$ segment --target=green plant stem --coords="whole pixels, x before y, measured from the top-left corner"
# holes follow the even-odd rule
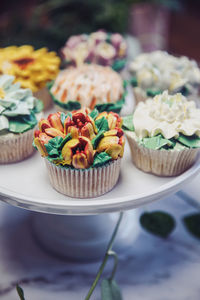
[[[109,280],[112,281],[115,275],[118,263],[118,257],[116,253],[112,250],[111,249],[108,253],[110,257],[111,255],[114,259],[114,266],[110,277]]]
[[[89,300],[100,278],[105,266],[110,255],[114,256],[113,255],[113,253],[109,254],[110,250],[111,251],[115,237],[116,237],[118,230],[119,227],[123,216],[123,212],[120,212],[120,215],[114,230],[112,234],[111,238],[108,244],[107,249],[102,262],[99,269],[95,279],[85,299],[85,300]],[[115,274],[116,267],[114,267],[114,272]],[[111,277],[112,279],[112,275],[115,275],[112,273]]]

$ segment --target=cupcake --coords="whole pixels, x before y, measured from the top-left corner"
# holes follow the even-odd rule
[[[16,46],[12,46],[4,48],[0,48],[0,74],[7,74],[15,76],[15,82],[20,82],[22,88],[29,88],[33,93],[35,97],[40,99],[43,101],[45,109],[49,107],[52,103],[51,98],[46,87],[46,84],[51,81],[57,76],[59,69],[60,59],[55,52],[48,52],[47,48],[43,48],[36,50],[31,46],[26,45],[18,47]]]
[[[169,95],[167,91],[166,91],[161,94],[156,96],[152,99],[149,99],[144,102],[140,102],[136,107],[134,114],[123,119],[123,124],[128,141],[130,146],[133,163],[142,171],[151,173],[162,176],[173,176],[181,174],[190,167],[195,161],[200,148],[200,109],[196,108],[195,102],[187,100],[182,94],[178,93],[174,95]]]
[[[150,97],[154,97],[155,95],[160,94],[165,90],[168,90],[170,94],[175,94],[179,92],[185,96],[190,100],[196,100],[199,93],[200,81],[200,70],[197,64],[194,60],[189,60],[186,56],[176,57],[171,55],[166,52],[162,51],[155,51],[155,52],[140,54],[130,65],[130,71],[132,75],[131,80],[132,85],[136,103],[143,101]]]
[[[43,107],[42,102],[33,97],[32,93],[30,89],[24,89],[20,88],[20,83],[13,83],[15,77],[8,75],[2,75],[0,78],[0,150],[0,164],[16,162],[24,159],[29,156],[33,153],[34,149],[32,145],[32,138],[35,127],[38,121],[41,117],[41,111]]]
[[[47,119],[40,120],[39,125],[39,129],[34,132],[34,142],[35,146],[39,151],[42,157],[44,157],[51,184],[57,191],[71,197],[85,198],[96,197],[101,195],[111,190],[117,182],[119,176],[121,159],[124,149],[124,139],[123,132],[121,128],[122,120],[116,113],[110,112],[99,113],[96,109],[89,113],[88,109],[83,109],[66,114],[61,112],[50,114]]]
[[[102,30],[99,30],[90,34],[83,34],[70,37],[67,41],[65,45],[61,50],[62,55],[67,65],[68,64],[72,64],[76,66],[86,63],[93,63],[112,67],[115,71],[119,71],[124,68],[126,63],[127,49],[127,44],[123,36],[118,33],[108,33]]]
[[[97,108],[100,112],[105,111],[113,111],[119,113],[125,101],[125,87],[124,82],[117,72],[113,71],[110,67],[105,67],[93,64],[89,65],[85,64],[78,67],[73,68],[69,68],[60,72],[60,73],[53,84],[50,88],[50,93],[56,106],[56,109],[66,111],[64,112],[75,110],[86,107],[92,109]]]

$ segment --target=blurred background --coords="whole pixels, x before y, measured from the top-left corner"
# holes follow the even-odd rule
[[[200,61],[200,41],[199,37],[200,31],[200,1],[196,0],[102,0],[98,1],[92,0],[23,0],[19,1],[13,0],[8,1],[0,0],[0,47],[11,45],[31,44],[37,48],[46,46],[51,50],[57,50],[64,45],[67,38],[72,34],[87,33],[100,29],[105,29],[112,32],[118,32],[133,35],[139,38],[143,50],[146,51],[157,49],[165,49],[174,54],[178,55],[183,54]]]

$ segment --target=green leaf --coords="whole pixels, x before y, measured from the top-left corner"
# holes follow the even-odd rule
[[[149,149],[157,150],[163,148],[165,146],[171,147],[176,146],[174,145],[176,144],[171,141],[162,137],[162,135],[160,135],[153,137],[143,138],[142,142],[141,142],[143,146]]]
[[[95,120],[99,113],[99,112],[96,108],[89,114],[90,116],[91,117]]]
[[[53,80],[46,83],[46,85],[47,89],[50,90],[54,84],[55,80]]]
[[[21,300],[25,300],[24,293],[23,289],[18,285],[17,284],[16,288],[18,295],[20,299]]]
[[[95,155],[92,167],[97,167],[101,166],[105,164],[111,160],[111,156],[109,155],[105,152],[100,152],[102,153],[98,153]]]
[[[44,109],[44,105],[42,101],[38,99],[37,100],[36,105],[33,110],[34,113],[39,113]]]
[[[156,212],[149,213],[145,213],[141,215],[140,220],[141,226],[146,230],[151,233],[161,237],[163,238],[167,238],[170,233],[172,232],[175,227],[175,221],[173,217],[167,213],[160,211],[154,211]]]
[[[138,85],[137,78],[135,77],[131,77],[130,82],[130,83],[133,87],[137,87]]]
[[[115,71],[119,71],[121,70],[125,67],[127,60],[125,59],[117,59],[119,60],[115,60],[111,67],[113,67],[111,68]]]
[[[147,89],[146,91],[146,95],[150,97],[153,97],[162,93],[162,91],[160,90],[155,90]]]
[[[94,149],[96,149],[98,145],[98,144],[102,137],[103,139],[104,135],[104,132],[106,131],[99,131],[95,138],[93,138],[91,142],[92,142],[92,145]]]
[[[122,300],[122,297],[120,289],[115,280],[103,279],[101,285],[101,300]]]
[[[200,239],[200,213],[194,213],[196,214],[192,214],[183,218],[183,220],[184,224],[189,232],[197,238]]]
[[[181,133],[177,139],[180,143],[190,148],[200,148],[200,139],[197,135],[187,136],[186,136],[182,134]]]
[[[21,117],[23,121],[33,126],[35,126],[37,124],[37,120],[34,113],[32,112],[31,111],[30,115],[23,116]]]
[[[134,131],[135,129],[133,123],[133,115],[128,115],[130,116],[123,117],[123,123],[122,128],[125,130]]]
[[[63,139],[62,137],[58,136],[55,137],[50,140],[49,141],[46,145],[45,143],[45,147],[48,153],[49,157],[56,159],[56,160],[61,159],[62,159],[61,150],[66,142],[70,140],[71,139],[71,135],[70,133]]]
[[[180,91],[180,93],[186,97],[190,94],[190,93],[189,89],[185,86],[184,85]]]
[[[95,121],[95,124],[98,130],[98,132],[101,131],[108,131],[109,129],[109,127],[107,119],[104,117],[101,118]]]
[[[23,121],[22,119],[13,118],[9,120],[9,131],[15,133],[22,133],[28,130],[33,128],[35,126],[30,124],[29,124]]]
[[[105,111],[109,112],[112,111],[117,113],[121,113],[120,112],[125,101],[124,98],[114,103],[110,103],[98,104],[94,107],[97,108],[99,112],[103,112]]]

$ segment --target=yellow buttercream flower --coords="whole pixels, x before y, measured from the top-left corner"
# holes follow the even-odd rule
[[[59,69],[60,63],[60,59],[54,51],[49,52],[47,48],[43,48],[36,50],[30,45],[24,45],[19,47],[15,46],[11,46],[4,48],[0,48],[0,74],[7,74],[15,76],[16,82],[20,82],[23,88],[30,88],[34,92],[36,92],[45,86],[47,82],[53,80],[57,76]]]

